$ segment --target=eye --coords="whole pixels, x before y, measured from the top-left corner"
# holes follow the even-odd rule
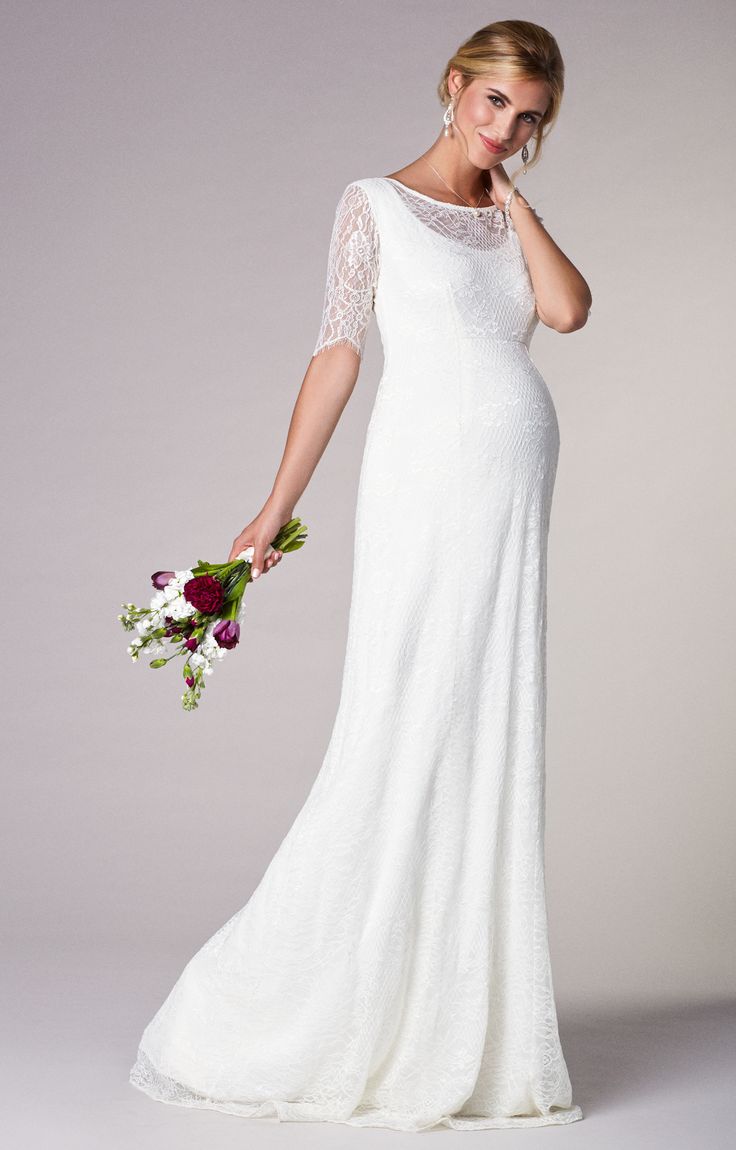
[[[537,118],[531,113],[525,113],[523,115],[525,123],[534,125]],[[492,101],[498,100],[501,107],[504,107],[503,102],[500,97],[494,94],[490,94],[488,98]],[[493,105],[497,107],[500,105]]]

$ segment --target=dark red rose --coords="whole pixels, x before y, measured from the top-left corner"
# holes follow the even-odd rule
[[[198,611],[202,614],[216,614],[222,608],[224,594],[222,585],[214,575],[204,574],[206,575],[195,576],[184,584],[183,591],[184,598]]]

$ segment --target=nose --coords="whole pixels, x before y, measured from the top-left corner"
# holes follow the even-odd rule
[[[500,133],[501,138],[504,144],[508,145],[513,138],[516,126],[515,116],[511,115],[497,122],[497,127]]]

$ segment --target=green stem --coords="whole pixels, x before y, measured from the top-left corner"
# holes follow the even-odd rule
[[[243,593],[241,589],[240,593],[226,603],[221,619],[228,621],[232,621],[236,619],[241,602]]]

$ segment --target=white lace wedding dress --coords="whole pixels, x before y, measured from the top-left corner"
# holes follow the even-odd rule
[[[346,342],[362,357],[371,310],[375,311],[386,359],[367,433],[358,492],[352,594],[340,701],[327,751],[305,802],[249,900],[191,959],[142,1036],[130,1082],[157,1100],[253,1117],[333,1122],[421,1131],[441,1124],[460,1129],[558,1124],[580,1120],[560,1043],[550,966],[545,895],[546,548],[560,436],[553,402],[528,349],[538,319],[529,275],[513,222],[500,211],[443,204],[385,176],[350,182],[339,199],[330,246],[324,312],[315,352]]]

